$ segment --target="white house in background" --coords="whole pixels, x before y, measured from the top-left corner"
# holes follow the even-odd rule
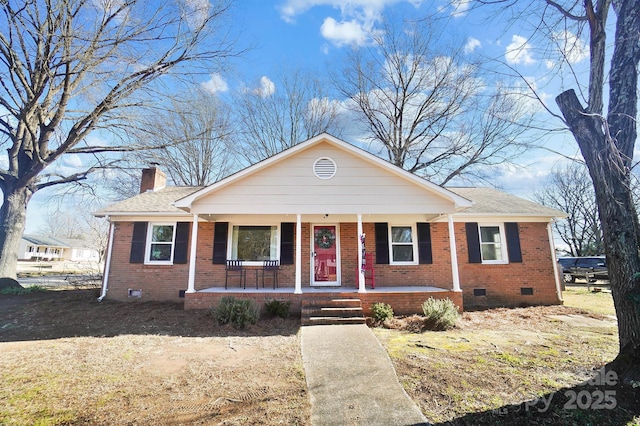
[[[40,260],[53,261],[60,260],[78,262],[98,262],[100,258],[98,251],[90,247],[84,240],[78,239],[68,239],[40,236],[41,235],[24,234],[21,241],[18,253],[18,260],[24,261],[35,260]]]

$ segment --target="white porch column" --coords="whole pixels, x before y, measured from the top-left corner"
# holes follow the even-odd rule
[[[452,290],[459,292],[461,291],[460,284],[458,267],[457,254],[455,239],[455,233],[454,226],[453,217],[450,213],[448,216],[448,225],[450,244],[451,259],[452,269],[452,276],[453,286]]]
[[[363,256],[363,246],[362,237],[363,233],[362,214],[357,214],[357,234],[358,266],[358,293],[366,293],[365,277],[364,272],[362,268]]]
[[[294,294],[302,294],[301,280],[302,266],[302,252],[301,248],[302,240],[302,232],[301,215],[297,213],[296,232],[296,246],[295,251],[296,255],[295,260],[295,287]]]
[[[198,214],[193,214],[193,220],[191,236],[190,255],[189,265],[188,286],[187,293],[195,293],[195,279],[196,267],[197,245],[198,223]]]

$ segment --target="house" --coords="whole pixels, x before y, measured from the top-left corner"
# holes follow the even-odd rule
[[[448,297],[461,308],[562,303],[550,224],[564,213],[493,189],[483,188],[442,188],[328,134],[321,134],[207,187],[167,187],[165,175],[155,167],[143,170],[140,194],[94,213],[110,220],[110,235],[102,296],[116,300],[184,300],[185,309],[209,308],[225,295],[251,297],[259,301],[274,298],[292,301],[292,310],[300,309],[303,300],[321,295],[356,294],[362,301],[366,313],[374,302],[389,303],[397,314],[421,312],[421,304],[429,297]],[[263,283],[264,260],[278,261],[277,286]],[[227,276],[228,260],[243,260],[239,277]]]
[[[98,251],[90,247],[84,240],[76,239],[56,238],[30,234],[24,234],[20,243],[18,254],[18,260],[23,261],[36,260],[55,261],[60,260],[76,262],[98,262],[100,259]]]

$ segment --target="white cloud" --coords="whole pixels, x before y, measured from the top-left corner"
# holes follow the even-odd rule
[[[321,29],[321,34],[328,40],[338,46],[353,44],[364,44],[375,30],[375,24],[381,21],[384,9],[395,4],[405,2],[417,7],[425,0],[285,0],[284,4],[279,7],[282,19],[289,23],[294,23],[296,17],[317,6],[328,6],[340,11],[340,18],[329,16],[324,19]]]
[[[191,29],[196,29],[202,26],[206,21],[209,16],[209,10],[211,6],[208,0],[186,0],[184,3],[185,10],[183,11],[184,17],[186,21]]]
[[[267,97],[273,95],[275,91],[275,83],[266,76],[262,76],[260,80],[260,85],[252,91],[257,94],[263,97]]]
[[[451,13],[452,16],[457,17],[461,17],[465,15],[466,15],[472,4],[472,0],[453,0],[451,3],[452,8],[453,6],[453,10]]]
[[[210,79],[208,81],[201,83],[202,88],[208,92],[212,94],[216,94],[218,92],[224,92],[228,91],[228,86],[226,82],[219,73],[215,73],[210,75]]]
[[[358,22],[355,20],[339,22],[328,16],[320,28],[322,36],[333,43],[338,46],[349,45],[361,45],[366,43],[368,32],[363,28],[362,23]]]
[[[481,43],[479,40],[472,37],[469,37],[464,47],[464,52],[467,53],[472,53],[477,48],[481,47]]]
[[[518,35],[512,35],[512,42],[506,47],[505,56],[506,61],[510,64],[520,64],[529,65],[536,62],[531,55],[532,46],[528,42],[526,38]]]
[[[553,34],[553,38],[557,45],[560,52],[561,56],[565,58],[569,63],[574,64],[579,62],[589,57],[589,48],[581,39],[571,32],[566,30]]]

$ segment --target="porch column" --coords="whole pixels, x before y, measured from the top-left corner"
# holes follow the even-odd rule
[[[296,246],[295,251],[296,255],[295,260],[295,287],[294,294],[302,294],[301,281],[302,266],[301,247],[302,238],[301,234],[302,232],[301,219],[301,215],[297,213],[296,232]]]
[[[366,293],[365,278],[364,272],[362,268],[363,256],[363,243],[362,239],[363,233],[362,214],[357,214],[357,234],[358,232],[357,240],[358,262],[357,266],[358,270],[358,293]]]
[[[189,265],[188,286],[187,293],[195,293],[195,279],[196,265],[197,245],[198,223],[198,214],[193,214],[193,220],[191,236],[190,254]]]
[[[452,276],[453,286],[452,290],[459,292],[461,291],[460,284],[458,267],[457,254],[455,239],[455,235],[453,217],[450,213],[448,216],[448,225],[450,245],[451,258],[452,270]]]

